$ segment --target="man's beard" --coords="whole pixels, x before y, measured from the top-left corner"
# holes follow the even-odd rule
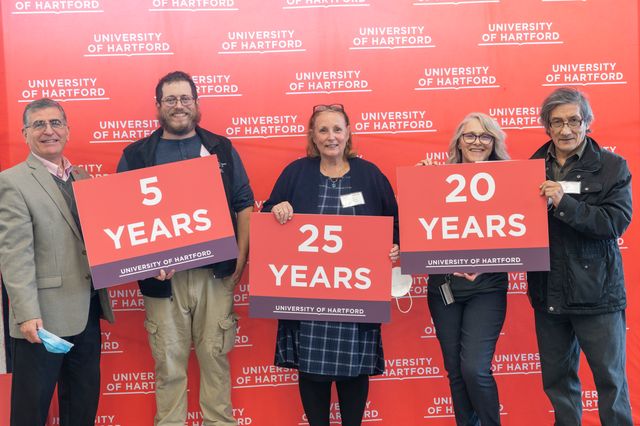
[[[200,123],[201,117],[201,113],[198,107],[193,111],[184,108],[180,111],[173,110],[169,113],[165,113],[158,111],[157,117],[161,126],[163,130],[173,135],[182,136],[187,134],[194,130],[195,126]],[[186,111],[187,113],[191,113],[192,115],[185,125],[178,127],[172,125],[170,121],[170,115],[173,113],[183,112],[181,111]]]

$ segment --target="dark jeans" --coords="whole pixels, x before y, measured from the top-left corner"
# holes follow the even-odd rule
[[[48,353],[43,344],[33,344],[24,339],[12,339],[14,352],[11,397],[11,426],[41,426],[45,424],[55,386],[58,385],[58,397],[61,426],[94,426],[98,406],[100,387],[100,365],[101,337],[99,320],[100,312],[99,297],[92,297],[88,321],[85,330],[78,335],[64,338],[75,345],[67,354]]]
[[[456,425],[473,426],[481,424],[485,426],[500,424],[500,411],[497,387],[491,371],[491,364],[497,341],[505,319],[506,311],[506,291],[499,290],[493,292],[477,294],[455,302],[451,305],[445,306],[439,294],[428,293],[428,303],[444,359],[444,365],[448,375],[456,421]]]
[[[598,394],[598,404],[600,421],[603,426],[632,426],[632,421],[625,365],[626,335],[625,311],[595,315],[558,315],[535,311],[536,330],[542,369],[543,387],[555,410],[555,426],[581,426],[582,409],[581,386],[578,373],[580,350],[582,350],[591,369]]]

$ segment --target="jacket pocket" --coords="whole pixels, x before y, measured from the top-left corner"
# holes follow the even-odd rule
[[[593,182],[585,181],[581,183],[581,193],[584,194],[596,194],[601,192],[603,187],[602,183],[598,182]]]
[[[62,285],[62,277],[58,276],[56,277],[50,277],[36,278],[37,284],[38,289],[52,288],[61,287]]]
[[[588,258],[578,258],[567,263],[568,271],[568,279],[565,288],[565,294],[567,306],[577,307],[582,306],[587,307],[596,306],[603,303],[606,292],[607,278],[607,263],[605,258],[599,258],[592,257]]]

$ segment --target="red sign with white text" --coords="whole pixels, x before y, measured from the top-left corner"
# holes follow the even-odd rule
[[[544,160],[524,160],[520,161],[499,161],[435,166],[398,168],[398,183],[401,241],[401,261],[403,273],[495,272],[549,269],[547,221],[547,200],[539,195],[539,186],[545,179]]]
[[[160,269],[179,271],[219,262],[237,257],[237,246],[216,156],[205,157],[136,170],[120,174],[74,182],[74,190],[95,288],[108,287],[158,275]]]
[[[309,319],[331,321],[374,322],[388,322],[390,314],[391,282],[391,262],[388,256],[392,243],[392,233],[393,221],[392,217],[321,215],[295,214],[292,220],[282,226],[275,220],[272,214],[254,213],[251,218],[250,299],[250,316],[286,319]]]

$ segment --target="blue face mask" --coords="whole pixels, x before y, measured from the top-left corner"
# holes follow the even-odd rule
[[[68,352],[74,345],[71,343],[44,329],[40,327],[37,331],[38,336],[42,341],[47,351],[53,353],[59,353],[63,354]]]

